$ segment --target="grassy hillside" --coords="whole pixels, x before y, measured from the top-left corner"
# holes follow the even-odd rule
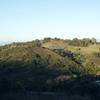
[[[52,40],[48,42],[47,42],[41,45],[44,47],[51,49],[61,48],[62,49],[71,51],[75,53],[80,53],[84,55],[85,57],[86,55],[86,58],[92,62],[93,62],[97,65],[100,65],[100,57],[95,56],[95,52],[96,53],[100,52],[100,44],[93,44],[85,47],[79,46],[74,46],[67,44],[69,43],[63,40]]]
[[[99,53],[100,45],[98,44],[91,44],[87,46],[78,46],[70,45],[66,40],[56,39],[45,39],[43,40],[36,40],[31,42],[21,43],[14,43],[0,47],[0,96],[6,93],[11,92],[15,92],[13,93],[20,92],[36,91],[39,92],[63,92],[72,95],[83,95],[87,94],[90,96],[94,95],[94,98],[96,95],[98,99],[100,88],[99,83],[95,82],[99,80],[99,76],[100,70],[99,64],[100,66],[100,60]],[[93,91],[92,93],[90,92]]]

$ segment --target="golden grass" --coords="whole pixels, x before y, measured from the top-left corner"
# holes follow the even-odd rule
[[[53,40],[49,42],[43,44],[43,48],[44,47],[51,49],[55,49],[60,48],[66,50],[72,51],[73,52],[78,53],[78,52],[84,55],[85,55],[86,58],[91,61],[95,63],[96,64],[100,65],[100,58],[95,57],[94,53],[96,52],[100,52],[100,45],[98,44],[91,45],[87,47],[85,47],[77,46],[79,47],[75,46],[67,45],[69,44],[61,40]]]

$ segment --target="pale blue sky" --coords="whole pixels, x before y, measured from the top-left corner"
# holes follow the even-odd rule
[[[71,38],[77,37],[79,38],[88,37],[92,37],[99,38],[100,36],[100,0],[0,0],[0,41],[25,41],[32,40],[36,38],[51,37]]]

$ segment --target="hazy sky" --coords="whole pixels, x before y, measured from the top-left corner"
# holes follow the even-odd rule
[[[22,40],[20,41],[32,40],[35,38],[52,37],[71,38],[77,37],[79,38],[88,37],[92,37],[99,38],[100,36],[100,0],[0,0],[0,41],[11,41]]]

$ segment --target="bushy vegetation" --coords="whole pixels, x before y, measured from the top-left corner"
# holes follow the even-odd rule
[[[79,39],[75,38],[72,40],[67,40],[65,41],[69,43],[69,45],[77,46],[81,46],[86,47],[92,44],[96,44],[97,43],[95,38],[89,39],[90,38]]]
[[[100,52],[96,52],[93,54],[97,57],[100,57]]]

